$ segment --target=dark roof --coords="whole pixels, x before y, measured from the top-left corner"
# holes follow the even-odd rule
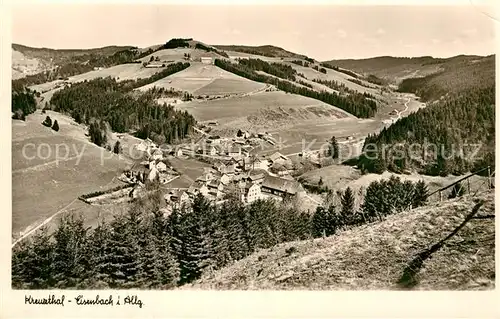
[[[290,180],[272,176],[268,175],[269,176],[266,176],[262,184],[262,187],[276,190],[290,194],[294,194],[297,193],[298,188],[298,184],[299,183],[294,180]]]

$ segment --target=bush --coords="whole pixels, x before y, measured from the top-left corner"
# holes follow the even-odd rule
[[[50,117],[51,116],[47,116],[43,123],[42,124],[47,127],[51,127],[52,125],[52,121]]]
[[[59,132],[59,126],[57,120],[55,120],[52,126],[52,129],[57,132],[58,130]]]

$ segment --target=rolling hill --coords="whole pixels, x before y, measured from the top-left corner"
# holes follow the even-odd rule
[[[100,48],[86,49],[61,49],[39,48],[29,47],[24,45],[12,43],[12,65],[13,79],[17,79],[25,77],[27,75],[31,75],[49,70],[57,66],[72,62],[76,58],[84,56],[109,56],[121,51],[135,48],[131,46],[108,46]]]
[[[240,45],[213,45],[218,49],[226,51],[232,51],[250,54],[253,55],[258,55],[268,57],[282,58],[286,58],[309,59],[307,56],[291,52],[279,47],[271,45],[254,46]]]
[[[495,226],[494,191],[489,191],[480,194],[475,198],[469,196],[437,203],[409,211],[389,216],[383,221],[343,231],[333,236],[311,240],[291,242],[264,249],[211,274],[207,274],[195,283],[181,288],[186,290],[193,289],[253,290],[259,289],[278,290],[379,290],[396,289],[431,290],[478,290],[493,289],[495,285]],[[460,229],[461,224],[466,221],[478,201],[485,201],[476,214]],[[429,257],[423,257],[430,247],[437,248]],[[449,234],[454,236],[442,242]]]

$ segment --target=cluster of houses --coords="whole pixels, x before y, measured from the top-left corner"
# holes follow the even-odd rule
[[[250,153],[254,139],[261,139],[267,134],[250,134],[246,132],[238,132],[238,136],[232,139],[228,138],[212,137],[207,139],[207,146],[201,152],[189,150],[191,155],[202,154],[211,157],[211,167],[205,169],[188,188],[168,188],[164,195],[168,211],[186,204],[192,203],[195,197],[201,194],[217,204],[235,196],[245,204],[249,204],[257,200],[271,198],[279,200],[293,196],[304,189],[291,175],[293,168],[292,160],[277,151],[269,156],[257,156]],[[121,180],[138,185],[134,194],[139,192],[143,185],[148,181],[158,180],[166,186],[179,175],[166,161],[166,154],[180,157],[185,155],[182,148],[172,149],[160,148],[149,138],[134,146],[137,150],[146,153],[146,160],[135,164],[121,175]]]
[[[268,156],[257,156],[250,153],[253,143],[260,143],[262,138],[268,138],[268,133],[252,134],[240,131],[234,139],[212,136],[206,139],[206,147],[199,149],[195,153],[210,157],[213,166],[208,169],[187,189],[173,189],[165,195],[165,199],[171,207],[178,207],[191,202],[199,193],[215,202],[222,202],[227,199],[229,195],[236,196],[245,204],[249,204],[259,199],[273,198],[279,200],[289,196],[294,196],[301,188],[300,184],[291,177],[293,162],[283,154],[276,152]]]
[[[170,209],[177,208],[190,203],[200,194],[212,201],[216,203],[222,203],[231,196],[236,196],[239,200],[245,204],[249,204],[257,200],[272,198],[280,201],[288,197],[292,197],[303,190],[301,185],[293,179],[284,178],[277,176],[273,176],[266,172],[261,170],[254,170],[247,172],[238,172],[233,174],[221,173],[212,168],[207,170],[187,189],[171,189],[164,197]]]
[[[180,175],[172,168],[168,165],[165,156],[168,151],[162,150],[152,141],[148,138],[135,146],[136,150],[144,152],[146,158],[147,159],[139,163],[134,163],[131,168],[127,170],[120,176],[120,180],[129,183],[142,185],[148,181],[153,181],[157,178],[161,184],[165,184]]]

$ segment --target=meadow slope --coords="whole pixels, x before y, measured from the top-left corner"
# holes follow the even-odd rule
[[[493,289],[495,281],[495,226],[494,191],[480,193],[475,199],[469,196],[437,203],[409,211],[389,216],[383,221],[343,231],[331,237],[287,243],[257,252],[248,257],[205,277],[191,285],[183,287],[183,289],[224,289],[253,290],[257,289],[290,290],[298,289],[321,290],[363,290],[396,289],[435,290],[478,290]],[[432,254],[432,258],[424,259],[422,267],[417,267],[413,261],[415,257],[439,242],[457,229],[471,212],[479,199],[485,203],[471,220]],[[414,265],[413,284],[409,286],[403,274],[408,273],[409,264]]]

